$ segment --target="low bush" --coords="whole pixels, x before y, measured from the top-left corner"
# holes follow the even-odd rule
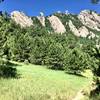
[[[24,62],[27,66],[29,63],[29,62],[26,58]]]
[[[11,77],[17,77],[17,72],[16,68],[12,68],[14,67],[10,66],[9,67],[10,63],[9,61],[0,59],[0,77],[8,78]]]

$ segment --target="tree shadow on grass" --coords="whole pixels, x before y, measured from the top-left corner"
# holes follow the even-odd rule
[[[87,78],[87,77],[81,74],[72,73],[68,72],[66,72],[67,74],[76,76],[80,77]]]
[[[8,62],[7,66],[13,67],[17,67],[19,65],[14,63]]]
[[[17,64],[9,61],[7,62],[7,66],[13,67],[22,66],[21,64]]]
[[[16,67],[20,65],[7,61],[6,64],[2,65],[0,68],[0,77],[2,78],[6,78],[7,79],[12,78],[19,79],[21,74],[18,74],[17,69]]]

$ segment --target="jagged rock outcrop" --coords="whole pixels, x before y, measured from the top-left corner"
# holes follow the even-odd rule
[[[50,23],[50,25],[48,27],[52,28],[54,31],[54,32],[59,33],[65,33],[70,27],[70,29],[76,36],[81,37],[85,37],[90,36],[87,38],[91,38],[98,37],[95,33],[94,35],[94,31],[91,30],[91,29],[95,30],[94,29],[98,31],[100,31],[100,16],[96,13],[92,11],[86,10],[82,11],[78,16],[76,15],[77,16],[70,14],[64,14],[66,15],[62,14],[61,16],[62,16],[62,19],[61,18],[61,17],[55,15],[49,16],[48,19]],[[33,25],[34,21],[23,13],[18,11],[15,11],[11,13],[11,18],[18,24],[22,27],[29,27]],[[47,27],[46,24],[46,19],[43,13],[41,12],[40,11],[40,16],[37,16],[37,18],[40,22],[43,27]],[[63,22],[64,24],[65,22],[65,27],[62,23]],[[61,13],[59,13],[57,14],[61,14]],[[61,20],[63,21],[61,23]]]
[[[89,38],[94,38],[95,36],[95,34],[87,29],[85,26],[83,26],[78,29],[75,27],[71,20],[70,20],[68,25],[69,25],[70,30],[74,33],[74,35],[78,36],[79,37],[87,37],[89,34]]]
[[[49,22],[50,20],[51,26],[54,30],[56,33],[62,33],[66,32],[66,30],[64,26],[60,20],[57,16],[52,15],[51,17],[48,17]]]
[[[40,16],[37,16],[38,19],[43,27],[47,26],[45,24],[45,18],[43,13],[41,12],[40,11]]]
[[[80,35],[77,29],[73,24],[71,20],[70,20],[68,24],[70,29],[70,31],[72,31],[75,35],[79,37]]]
[[[79,28],[78,31],[81,37],[87,37],[90,33],[86,27],[84,26],[83,26]]]
[[[96,13],[92,11],[88,10],[83,10],[78,16],[79,19],[83,24],[92,29],[94,29],[98,31],[100,31],[100,16]]]
[[[11,18],[18,24],[22,27],[29,27],[33,25],[33,21],[30,19],[32,18],[30,18],[23,13],[18,11],[13,11],[11,14]]]

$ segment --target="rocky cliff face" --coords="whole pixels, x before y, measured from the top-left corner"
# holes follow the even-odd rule
[[[79,37],[85,37],[89,36],[89,38],[94,38],[95,36],[95,34],[87,29],[85,26],[83,26],[78,29],[76,28],[74,24],[73,24],[71,20],[70,19],[69,24],[70,29],[74,34],[75,35]]]
[[[99,33],[100,29],[100,18],[99,14],[98,14],[95,12],[87,10],[85,10],[79,13],[81,14],[78,15],[67,14],[65,13],[66,14],[59,13],[55,15],[54,14],[50,16],[47,16],[46,19],[44,15],[41,11],[40,16],[37,16],[37,18],[41,24],[42,26],[46,28],[47,27],[46,24],[47,22],[46,21],[48,20],[50,25],[48,26],[51,26],[54,31],[54,32],[59,33],[64,33],[68,31],[68,32],[70,31],[75,35],[79,37],[85,37],[89,36],[89,38],[99,37],[94,33],[94,31],[98,31]],[[16,11],[15,11],[11,13],[11,17],[16,23],[21,25],[21,27],[29,27],[34,24],[34,22],[31,18],[27,17],[24,13]]]
[[[30,18],[23,13],[18,11],[15,11],[11,13],[11,18],[18,24],[22,27],[29,27],[33,25],[33,21],[30,19],[32,18]]]
[[[48,17],[49,22],[50,20],[51,26],[54,30],[56,33],[62,33],[66,32],[66,30],[64,26],[60,20],[57,16],[52,15],[51,17]]]
[[[83,24],[92,29],[94,29],[98,31],[100,31],[100,16],[96,13],[92,11],[86,10],[82,11],[78,16],[79,19]]]

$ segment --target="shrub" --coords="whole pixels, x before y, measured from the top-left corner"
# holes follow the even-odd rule
[[[8,78],[11,77],[16,77],[17,76],[17,72],[16,68],[11,67],[10,65],[9,67],[10,63],[9,61],[0,59],[0,77]]]
[[[26,58],[24,62],[24,63],[28,65],[29,63],[29,62]]]

